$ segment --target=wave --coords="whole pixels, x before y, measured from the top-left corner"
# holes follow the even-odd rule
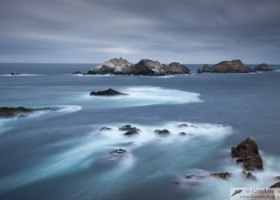
[[[176,104],[195,103],[204,102],[200,98],[200,94],[198,93],[178,90],[161,88],[159,87],[131,87],[120,90],[121,92],[129,94],[129,95],[109,97],[91,96],[88,94],[80,96],[77,100],[89,101],[97,107],[126,107],[145,106],[161,104]]]
[[[29,76],[41,76],[44,74],[14,74],[16,75],[8,74],[4,74],[0,75],[1,76],[15,77]]]
[[[107,162],[112,162],[108,159],[108,152],[113,149],[119,148],[123,148],[127,150],[127,157],[117,160],[113,165],[109,165],[110,170],[98,172],[97,176],[103,181],[108,181],[109,176],[111,181],[113,177],[120,177],[121,175],[134,167],[137,159],[133,152],[145,145],[150,144],[162,146],[176,145],[177,148],[180,145],[193,144],[196,140],[198,138],[209,141],[215,140],[215,143],[225,137],[232,132],[231,127],[217,124],[196,123],[176,122],[167,122],[169,123],[159,124],[151,126],[139,124],[132,124],[140,129],[140,134],[134,137],[127,137],[123,135],[123,132],[117,129],[124,124],[114,124],[110,126],[111,130],[99,132],[102,126],[95,127],[95,130],[82,139],[75,138],[75,141],[70,141],[71,145],[64,151],[46,158],[39,164],[28,169],[14,174],[8,175],[0,180],[0,191],[8,190],[48,178],[86,169],[100,165],[106,165]],[[162,137],[153,132],[159,127],[168,129],[170,131],[170,135],[166,137]],[[184,131],[186,133],[185,137],[179,134]],[[189,125],[178,126],[183,123]]]

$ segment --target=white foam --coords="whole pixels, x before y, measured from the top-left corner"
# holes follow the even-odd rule
[[[171,89],[167,89],[158,87],[129,87],[129,88],[118,90],[118,91],[129,94],[127,95],[123,95],[110,97],[98,96],[91,96],[88,94],[84,94],[78,98],[86,101],[90,101],[97,107],[125,107],[144,106],[162,104],[176,104],[193,103],[204,102],[200,98],[200,94],[198,93]]]
[[[0,76],[2,76],[16,77],[29,76],[41,76],[44,74],[14,74],[16,75],[8,74],[4,74]]]
[[[181,128],[177,126],[184,122],[168,122],[168,123],[153,125],[132,124],[141,130],[139,135],[129,137],[125,136],[123,131],[117,129],[125,124],[114,124],[111,126],[112,130],[104,131],[99,131],[102,126],[96,127],[94,131],[86,137],[79,140],[75,139],[76,143],[71,143],[71,149],[66,150],[63,152],[45,159],[42,163],[27,170],[6,176],[0,179],[0,191],[2,191],[18,187],[50,177],[84,169],[94,165],[94,163],[99,162],[100,154],[108,155],[108,152],[113,149],[120,148],[125,148],[128,153],[127,157],[119,159],[119,161],[109,173],[111,174],[110,179],[113,176],[117,177],[133,167],[136,159],[131,152],[136,149],[146,144],[154,142],[157,145],[162,145],[174,143],[174,145],[184,144],[189,142],[196,137],[200,137],[204,139],[214,139],[218,140],[231,133],[231,127],[212,124],[188,123],[190,126]],[[159,136],[153,131],[160,128],[161,129],[166,128],[171,132],[169,136],[163,137]],[[120,144],[133,142],[133,144],[124,147]],[[179,133],[183,131],[191,135],[181,136]],[[105,178],[108,177],[106,172]]]

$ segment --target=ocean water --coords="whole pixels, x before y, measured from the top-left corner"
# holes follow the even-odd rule
[[[268,187],[277,181],[273,178],[280,175],[279,135],[280,125],[280,80],[279,65],[272,66],[277,71],[261,73],[239,74],[195,74],[199,65],[189,65],[193,72],[191,75],[178,75],[162,77],[122,76],[84,76],[70,75],[77,70],[84,72],[91,68],[92,64],[0,64],[0,106],[21,106],[33,108],[44,107],[63,107],[60,111],[35,113],[23,118],[0,119],[0,200],[112,200],[188,200],[229,199],[230,187]],[[241,175],[242,168],[230,158],[230,148],[250,136],[257,141],[264,164],[264,172],[254,172],[257,181],[246,180]],[[211,178],[196,182],[188,181],[183,177],[193,174],[202,175],[226,171],[232,173],[232,177],[227,180]],[[128,96],[112,97],[98,97],[88,96],[91,91],[102,90],[112,88],[129,94]],[[139,135],[127,138],[118,128],[129,123],[141,130]],[[110,156],[109,152],[120,148],[127,150],[126,156],[119,158]],[[172,133],[168,136],[162,137],[155,134],[153,130],[166,128]],[[103,126],[112,128],[112,130],[100,131]],[[187,123],[189,127],[178,127],[178,125]],[[10,72],[21,73],[17,76],[11,76]],[[179,132],[185,132],[186,136],[181,136]]]

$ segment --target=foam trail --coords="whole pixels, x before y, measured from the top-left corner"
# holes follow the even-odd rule
[[[204,139],[218,140],[231,133],[231,127],[213,124],[188,123],[188,126],[184,127],[177,127],[184,122],[168,122],[170,123],[160,124],[153,126],[149,126],[137,124],[132,125],[142,130],[140,134],[132,138],[123,135],[124,132],[117,129],[124,124],[115,124],[111,126],[112,130],[99,132],[100,126],[87,137],[82,139],[76,143],[71,143],[71,149],[66,150],[63,152],[45,159],[42,163],[27,170],[6,176],[0,179],[0,191],[3,191],[15,188],[51,177],[86,169],[98,162],[100,162],[100,155],[104,154],[108,156],[108,151],[117,148],[125,148],[128,152],[128,156],[120,160],[114,168],[108,172],[111,176],[119,176],[134,166],[135,160],[134,156],[130,152],[146,144],[153,142],[164,145],[173,143],[177,145],[187,143],[195,138],[200,137]],[[154,133],[154,130],[159,128],[157,127],[170,129],[170,135],[166,137],[161,137]],[[179,133],[183,131],[190,135],[182,136]],[[133,143],[125,147],[121,147],[123,143]],[[106,179],[107,176],[102,177]]]
[[[44,74],[14,74],[16,75],[8,74],[4,74],[0,76],[16,77],[22,77],[37,76],[41,76]]]
[[[200,98],[200,94],[198,93],[183,91],[178,90],[168,89],[157,87],[131,87],[126,89],[120,90],[121,92],[129,94],[129,95],[109,97],[95,96],[90,96],[89,94],[83,95],[76,100],[82,100],[94,102],[95,107],[123,107],[144,106],[162,104],[178,104],[191,103],[195,103],[204,102]]]

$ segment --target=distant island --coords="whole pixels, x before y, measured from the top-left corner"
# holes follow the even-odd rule
[[[177,62],[173,62],[168,65],[168,66],[160,63],[160,62],[147,59],[143,59],[141,60],[136,64],[131,63],[126,60],[122,58],[113,58],[100,65],[99,65],[94,68],[89,70],[87,74],[93,75],[97,74],[101,74],[128,75],[133,75],[154,76],[160,76],[176,74],[190,74],[190,69],[187,67]]]
[[[173,62],[168,65],[162,64],[158,61],[154,61],[149,59],[141,59],[138,63],[134,64],[121,57],[119,58],[114,58],[107,61],[102,64],[98,65],[94,68],[90,69],[85,75],[105,75],[109,74],[114,75],[127,75],[158,76],[162,76],[178,74],[190,74],[191,70],[186,66],[178,62]],[[231,61],[222,61],[214,65],[210,66],[206,64],[201,68],[197,69],[197,73],[249,73],[261,71],[272,71],[273,69],[264,63],[257,66],[253,68],[243,64],[241,60],[236,59]],[[74,75],[82,75],[83,73],[79,71],[71,73]]]

